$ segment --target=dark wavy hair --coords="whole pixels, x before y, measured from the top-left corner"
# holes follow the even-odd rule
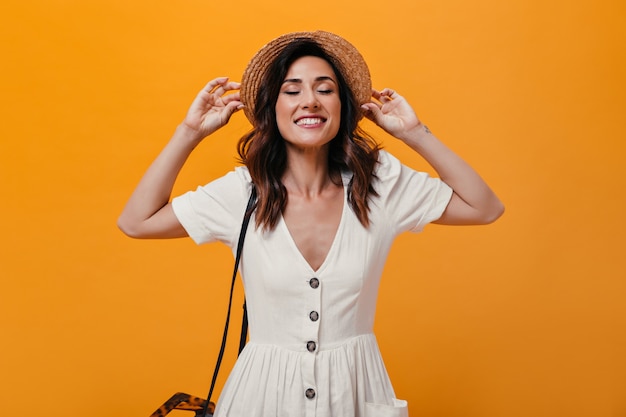
[[[348,185],[348,202],[359,220],[365,227],[369,227],[369,197],[377,195],[372,185],[375,166],[378,160],[379,145],[357,125],[361,115],[360,107],[333,59],[315,42],[309,39],[296,39],[281,51],[270,65],[256,95],[253,129],[239,140],[238,151],[241,162],[247,166],[258,195],[256,210],[256,226],[271,230],[275,227],[287,203],[288,193],[281,180],[286,169],[287,159],[286,144],[280,133],[277,125],[275,108],[281,87],[289,68],[294,61],[302,57],[311,56],[322,58],[330,64],[338,80],[341,105],[341,118],[338,133],[329,143],[328,162],[330,177],[337,185],[341,184],[341,171],[346,170],[353,172],[353,176]]]

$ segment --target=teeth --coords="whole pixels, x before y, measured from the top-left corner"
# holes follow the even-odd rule
[[[322,123],[322,119],[320,118],[304,118],[299,120],[295,123],[298,125],[312,125]]]

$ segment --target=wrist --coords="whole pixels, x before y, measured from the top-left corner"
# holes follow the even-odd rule
[[[177,126],[174,136],[174,138],[178,138],[181,140],[183,140],[194,147],[198,145],[204,138],[205,135],[199,131],[191,127],[183,121],[182,123]]]
[[[419,122],[416,126],[410,129],[404,134],[399,138],[403,141],[408,144],[413,143],[418,143],[430,136],[433,136],[430,130],[426,125],[421,122]]]

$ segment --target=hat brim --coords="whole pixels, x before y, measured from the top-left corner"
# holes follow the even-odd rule
[[[345,39],[332,33],[323,31],[313,31],[311,32],[295,32],[282,35],[272,40],[262,47],[252,58],[248,64],[242,76],[240,92],[240,99],[244,106],[244,112],[249,121],[254,125],[254,118],[256,99],[259,88],[264,79],[270,65],[287,45],[298,39],[305,39],[315,41],[331,58],[344,78],[350,90],[359,104],[370,102],[372,92],[370,72],[364,59],[357,49]]]

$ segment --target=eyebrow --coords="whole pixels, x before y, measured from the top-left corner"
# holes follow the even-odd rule
[[[321,76],[316,78],[315,79],[316,82],[323,81],[331,81],[336,84],[336,82],[332,77],[328,76]],[[282,84],[289,83],[301,83],[304,81],[301,79],[296,78],[293,78],[289,79],[285,79]]]

